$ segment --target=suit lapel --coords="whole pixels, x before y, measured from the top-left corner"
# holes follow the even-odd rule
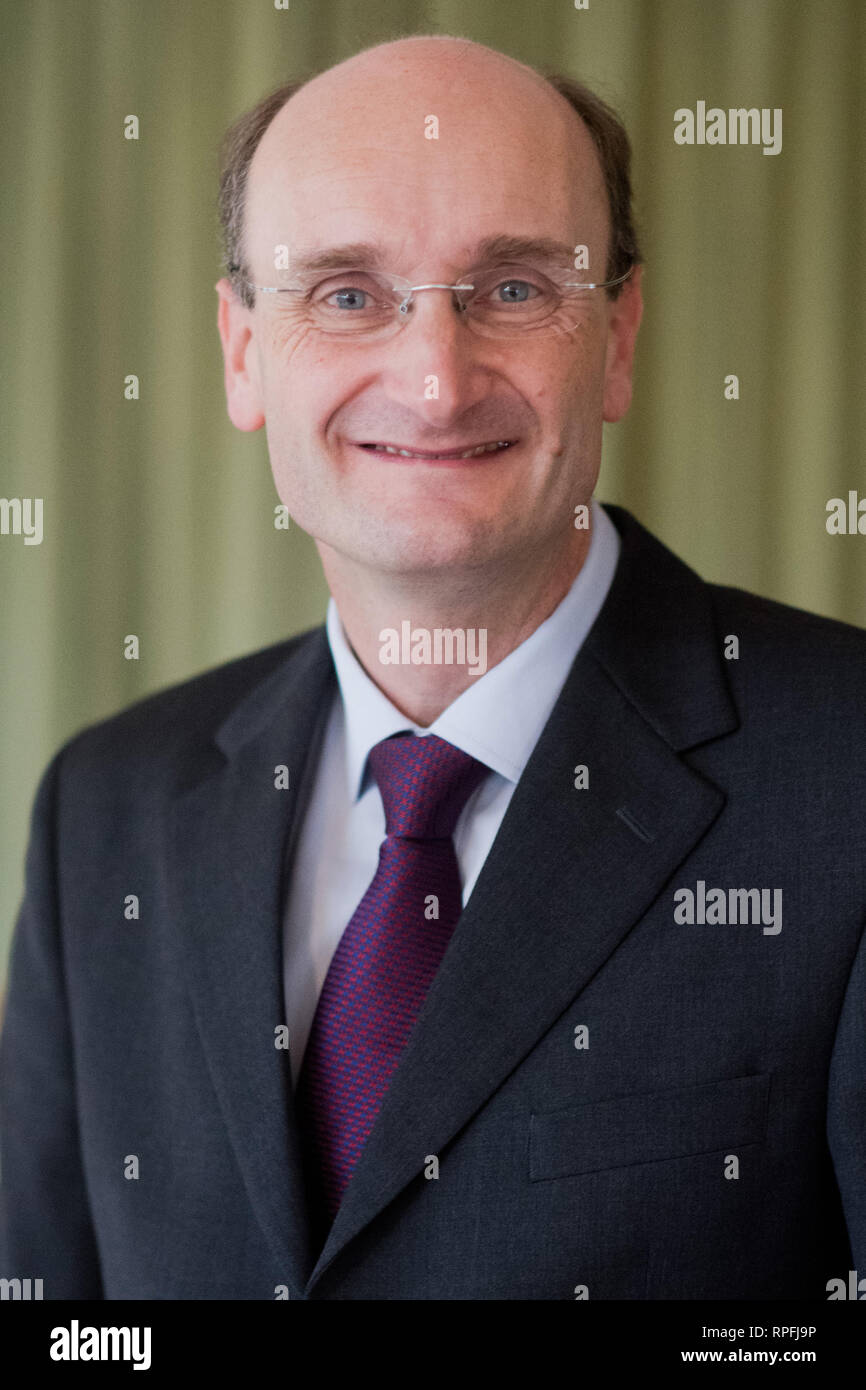
[[[725,684],[706,586],[625,512],[611,506],[610,513],[621,533],[622,555],[609,596],[580,653],[523,775],[425,1002],[309,1282],[308,1294],[343,1248],[422,1170],[426,1154],[439,1154],[529,1052],[598,971],[720,812],[725,800],[720,790],[680,758],[681,750],[735,729],[737,721]],[[573,769],[581,763],[589,767],[589,789],[575,790]]]
[[[315,764],[335,681],[324,632],[320,630],[299,642],[287,659],[239,705],[218,731],[211,769],[177,799],[173,807],[167,851],[171,868],[169,883],[178,922],[177,939],[209,1070],[250,1200],[293,1298],[301,1295],[310,1267],[306,1208],[294,1122],[288,1051],[275,1048],[275,1028],[284,1022],[281,931],[287,850],[303,813],[306,787]],[[275,789],[275,768],[283,763],[289,770],[289,789]]]

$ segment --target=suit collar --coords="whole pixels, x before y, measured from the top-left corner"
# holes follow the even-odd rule
[[[587,647],[620,690],[649,724],[674,750],[683,751],[738,728],[738,718],[728,689],[723,652],[723,633],[718,632],[710,587],[622,507],[605,503],[605,509],[621,534],[621,556],[607,600],[588,638]]]
[[[233,759],[247,743],[259,738],[273,736],[280,726],[299,716],[306,718],[313,711],[309,698],[311,690],[321,693],[326,685],[334,682],[334,672],[323,627],[317,627],[288,642],[286,657],[237,704],[215,733],[214,741],[228,759]]]

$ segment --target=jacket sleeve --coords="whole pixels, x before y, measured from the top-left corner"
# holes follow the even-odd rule
[[[14,932],[0,1048],[0,1279],[43,1279],[43,1299],[100,1299],[104,1296],[80,1150],[73,1058],[73,1040],[65,985],[56,853],[57,800],[62,748],[45,770],[36,793],[31,822],[24,895]]]
[[[866,929],[864,929],[849,979],[834,1042],[829,1078],[827,1135],[843,1206],[851,1247],[853,1266],[863,1278],[866,1274]]]

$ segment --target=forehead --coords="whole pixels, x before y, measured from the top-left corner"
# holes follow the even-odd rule
[[[244,216],[247,257],[264,270],[278,245],[307,250],[355,241],[381,243],[395,272],[457,261],[479,242],[508,233],[589,245],[591,265],[605,258],[608,216],[602,173],[590,134],[564,98],[522,65],[484,49],[467,55],[421,45],[420,50],[375,51],[320,75],[294,96],[271,122],[252,160]]]

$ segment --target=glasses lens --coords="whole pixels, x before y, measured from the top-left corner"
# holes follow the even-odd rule
[[[559,307],[561,295],[552,282],[539,272],[529,267],[509,266],[486,270],[469,276],[475,288],[465,300],[467,316],[474,327],[495,334],[520,333],[547,320]]]
[[[376,335],[396,327],[400,317],[398,309],[401,296],[394,291],[392,280],[369,271],[347,271],[332,273],[303,288],[297,307],[307,314],[316,328],[324,332],[348,335]]]
[[[466,326],[483,336],[509,338],[539,331],[573,331],[576,319],[596,297],[592,291],[561,285],[530,265],[510,264],[473,270],[454,284],[470,284],[472,289],[451,289]],[[368,270],[346,269],[299,279],[291,293],[278,296],[280,312],[305,318],[317,331],[349,337],[370,338],[389,336],[412,317],[410,283],[392,275]],[[419,286],[417,293],[445,286]],[[408,312],[400,312],[405,302]]]

